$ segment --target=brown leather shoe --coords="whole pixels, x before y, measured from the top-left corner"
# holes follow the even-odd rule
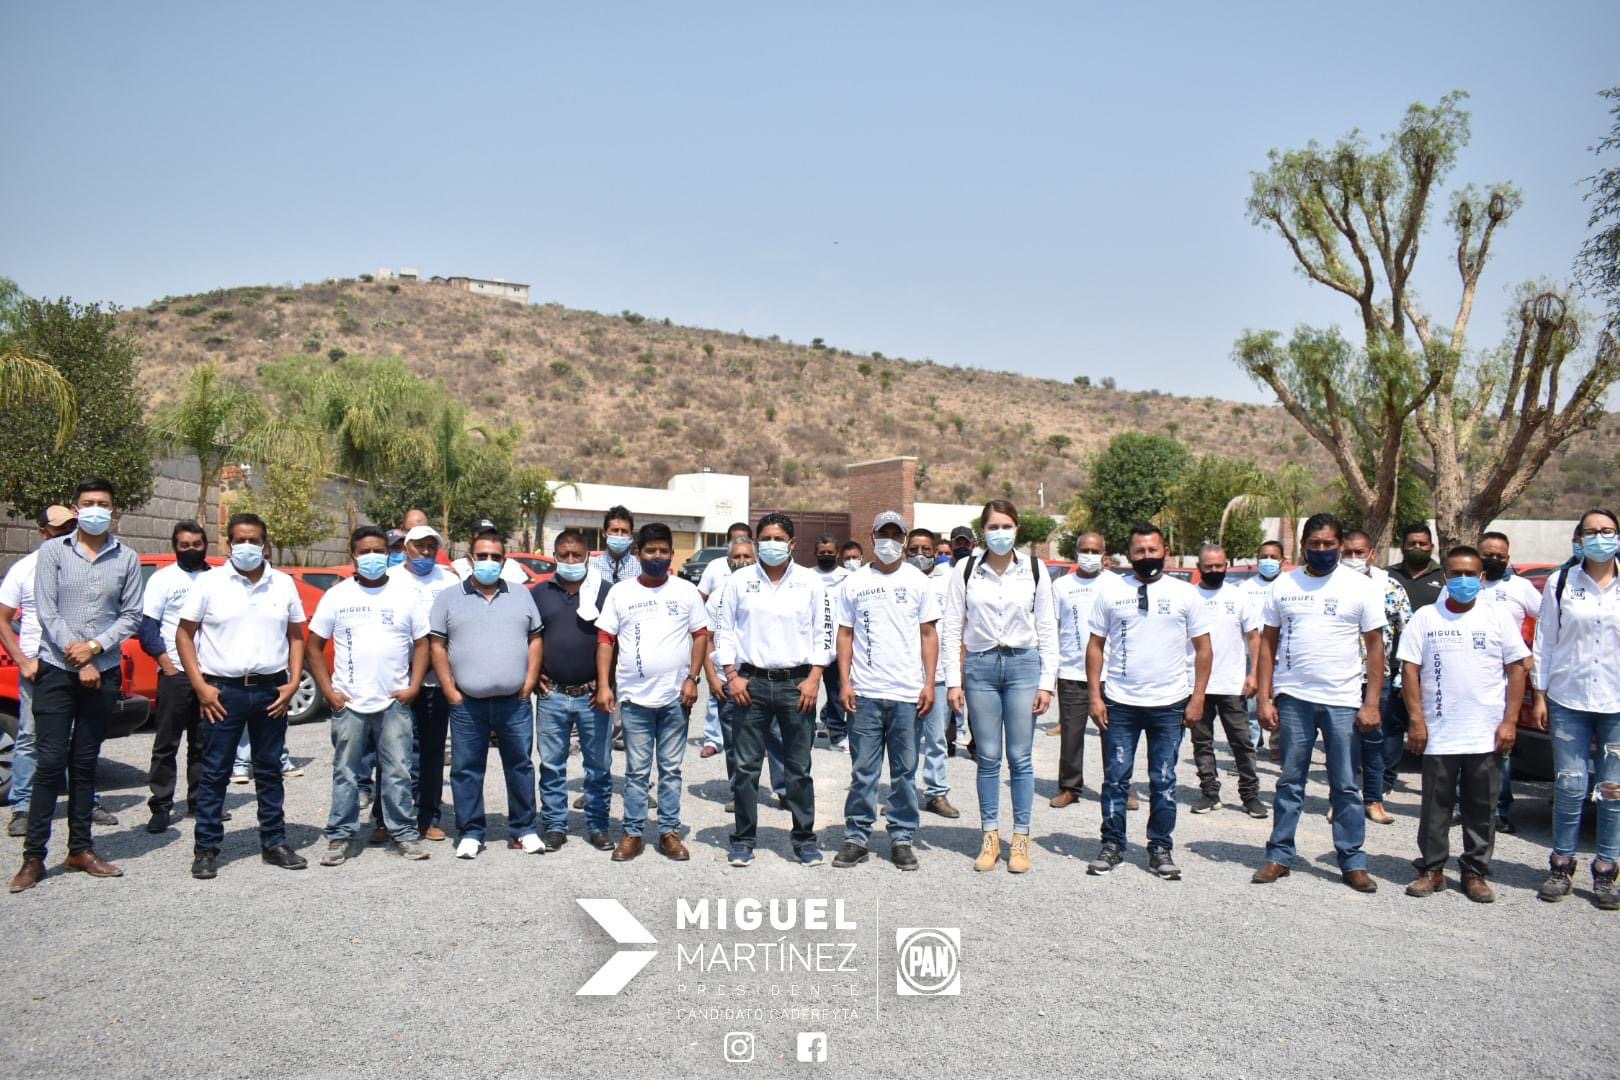
[[[1416,878],[1406,887],[1405,892],[1407,896],[1420,898],[1427,897],[1444,890],[1446,886],[1443,872],[1438,870],[1420,872]]]
[[[1377,889],[1377,882],[1364,870],[1353,870],[1342,874],[1341,879],[1344,884],[1361,893],[1375,893]]]
[[[1288,876],[1291,872],[1289,868],[1278,863],[1268,861],[1255,871],[1251,878],[1251,883],[1258,884],[1271,884],[1283,877]]]
[[[386,844],[391,838],[387,828],[380,826],[374,827],[369,835],[369,844]]]
[[[1394,824],[1395,818],[1387,812],[1382,802],[1366,803],[1364,810],[1366,819],[1381,825]]]
[[[1462,891],[1469,900],[1479,903],[1494,903],[1494,892],[1483,876],[1465,872],[1462,876]]]
[[[611,857],[611,861],[618,862],[627,862],[636,858],[642,853],[644,844],[641,837],[625,834],[615,848]]]
[[[14,894],[30,889],[46,877],[46,868],[42,858],[25,858],[20,869],[10,882],[9,891]]]
[[[447,839],[447,835],[443,829],[436,825],[432,825],[423,834],[423,839],[428,841],[441,842]]]
[[[928,799],[924,806],[925,810],[947,819],[956,819],[960,817],[960,811],[952,805],[945,796],[937,796]]]
[[[98,878],[110,878],[123,876],[123,871],[117,866],[103,860],[92,849],[69,855],[65,861],[65,870],[72,872],[83,872]]]
[[[658,844],[659,852],[674,861],[687,861],[690,857],[689,851],[683,843],[679,834],[674,832],[661,834]]]
[[[1127,796],[1127,811],[1137,811],[1141,807],[1138,799],[1134,792],[1128,789]]]
[[[1063,789],[1049,801],[1049,806],[1060,810],[1081,800],[1079,794],[1067,789]]]

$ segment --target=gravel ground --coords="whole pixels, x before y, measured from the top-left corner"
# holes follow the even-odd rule
[[[1058,739],[1038,735],[1034,870],[1026,876],[970,871],[978,840],[972,762],[953,758],[949,777],[962,820],[923,816],[919,874],[896,873],[878,836],[871,862],[851,870],[806,870],[787,861],[787,814],[763,810],[759,861],[744,871],[725,865],[724,759],[686,755],[684,813],[693,861],[676,865],[651,852],[624,866],[584,844],[582,813],[571,814],[572,841],[560,852],[529,857],[505,850],[500,772],[490,769],[491,848],[475,862],[456,861],[445,843],[419,864],[374,847],[339,870],[315,866],[329,799],[330,744],[324,723],[293,728],[289,748],[308,774],[287,783],[290,838],[313,865],[293,874],[259,862],[250,788],[233,787],[220,878],[192,881],[190,820],[157,837],[143,831],[148,734],[106,745],[100,787],[121,825],[98,832],[97,849],[127,871],[120,881],[59,874],[65,827],[59,820],[50,878],[30,893],[6,899],[7,976],[0,983],[0,1076],[748,1076],[798,1068],[796,1033],[827,1031],[826,1075],[918,1077],[1037,1076],[1615,1076],[1620,918],[1588,903],[1585,855],[1578,897],[1554,907],[1534,899],[1550,842],[1546,786],[1521,785],[1520,834],[1498,840],[1496,905],[1471,905],[1456,891],[1418,902],[1402,895],[1415,851],[1416,777],[1388,800],[1398,824],[1367,829],[1377,896],[1359,896],[1337,882],[1319,760],[1299,841],[1307,864],[1273,887],[1248,885],[1270,825],[1229,810],[1193,817],[1194,771],[1184,744],[1177,843],[1184,881],[1163,883],[1144,872],[1144,813],[1132,814],[1129,862],[1109,878],[1087,878],[1082,864],[1097,851],[1096,798],[1053,812]],[[853,931],[677,931],[675,897],[842,898]],[[853,974],[693,972],[679,948],[780,941],[854,941]],[[658,938],[660,955],[616,997],[573,996],[614,948],[573,898],[614,896]],[[960,927],[960,996],[897,997],[893,930],[898,927]],[[840,840],[848,758],[817,748],[818,818],[828,856]],[[723,1042],[732,1030],[754,1034],[753,1063],[726,1063]],[[1087,748],[1087,788],[1101,777],[1096,736]],[[803,1019],[770,1015],[785,1005],[826,1009]],[[21,841],[5,840],[7,876],[15,869]],[[765,1009],[761,1018],[727,1019],[724,1009]],[[1276,767],[1264,763],[1263,793],[1269,803]],[[1236,792],[1223,752],[1223,793]]]

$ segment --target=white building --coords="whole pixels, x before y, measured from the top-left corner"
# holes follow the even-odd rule
[[[698,548],[723,543],[726,528],[735,521],[750,521],[750,480],[749,476],[707,472],[672,476],[664,489],[585,483],[552,482],[556,494],[554,506],[545,523],[542,540],[548,553],[557,534],[567,528],[576,528],[585,534],[590,551],[603,547],[601,529],[607,509],[621,505],[630,511],[638,525],[657,520],[669,526],[674,534],[675,558],[677,565]]]
[[[522,304],[528,304],[530,285],[521,283],[508,282],[501,278],[483,279],[465,276],[441,277],[436,275],[430,279],[432,283],[445,285],[480,295],[491,296]]]
[[[975,525],[982,510],[982,505],[932,503],[916,502],[913,506],[913,527],[929,529],[937,535],[947,537],[953,528],[964,525],[971,527]]]

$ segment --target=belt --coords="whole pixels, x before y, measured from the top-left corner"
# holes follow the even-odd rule
[[[283,685],[288,681],[288,673],[285,669],[274,673],[256,673],[238,677],[229,677],[205,674],[205,681],[213,684],[237,687],[249,687],[262,684]]]
[[[595,680],[575,686],[565,686],[553,685],[552,690],[571,697],[582,697],[594,694],[597,686]]]
[[[771,681],[801,680],[807,677],[811,670],[811,665],[805,664],[789,668],[769,669],[762,669],[750,664],[745,663],[737,666],[737,671],[746,677],[759,677]]]

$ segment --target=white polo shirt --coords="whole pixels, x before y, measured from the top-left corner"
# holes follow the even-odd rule
[[[616,684],[618,699],[641,706],[659,707],[679,699],[682,687],[691,670],[693,635],[709,627],[706,609],[695,585],[671,574],[659,587],[648,587],[637,578],[621,581],[610,589],[595,624],[599,631],[617,636],[618,649]]]
[[[1090,622],[1098,591],[1105,576],[1116,576],[1104,570],[1089,578],[1071,572],[1053,583],[1053,601],[1057,616],[1059,647],[1059,679],[1086,682],[1086,651],[1091,635]]]
[[[918,569],[902,562],[896,570],[887,574],[870,565],[850,574],[839,587],[838,626],[853,629],[850,682],[858,696],[882,700],[915,702],[923,689],[926,674],[923,670],[920,627],[925,623],[937,623],[941,617],[939,592]]]
[[[1279,628],[1272,683],[1273,695],[1285,694],[1315,704],[1359,708],[1363,701],[1364,664],[1361,652],[1361,634],[1386,627],[1383,591],[1366,576],[1340,565],[1328,576],[1311,576],[1303,566],[1280,576],[1267,595],[1263,620],[1265,626]]]
[[[710,561],[705,567],[698,586],[699,592],[705,597],[711,597],[722,588],[731,571],[727,557],[720,557]]]
[[[161,635],[167,655],[178,670],[185,671],[176,647],[176,633],[183,605],[198,577],[210,571],[208,567],[188,572],[177,562],[162,567],[155,571],[145,586],[142,608],[142,617],[156,619],[161,625]]]
[[[1506,606],[1511,616],[1521,625],[1525,619],[1538,618],[1542,599],[1541,592],[1528,580],[1517,575],[1511,575],[1494,582],[1482,580],[1479,599],[1494,604]],[[1555,582],[1555,577],[1548,579]]]
[[[785,669],[807,664],[825,667],[834,656],[834,625],[830,598],[815,572],[790,561],[780,580],[773,584],[761,563],[743,567],[726,578],[721,590],[725,597],[723,623],[716,629],[715,662],[720,667],[748,664],[761,669]]]
[[[986,557],[977,558],[970,569],[954,567],[944,610],[940,648],[945,658],[946,686],[962,686],[961,652],[976,653],[999,647],[1037,650],[1040,660],[1039,690],[1054,690],[1059,667],[1058,628],[1052,602],[1052,588],[1049,573],[1015,550],[1005,572],[997,574]]]
[[[1507,679],[1504,667],[1529,655],[1517,622],[1504,605],[1476,602],[1466,612],[1455,612],[1445,599],[1419,609],[1402,634],[1397,654],[1400,662],[1417,665],[1421,687],[1424,717],[1429,732],[1425,755],[1491,753],[1495,748],[1495,732],[1505,714]]]
[[[1190,640],[1209,633],[1205,608],[1191,585],[1171,575],[1163,575],[1146,586],[1147,611],[1142,610],[1140,589],[1143,583],[1134,575],[1122,576],[1105,572],[1090,618],[1090,633],[1106,641],[1106,698],[1127,705],[1154,708],[1177,704],[1190,696],[1194,684],[1187,658]]]
[[[1620,711],[1620,604],[1620,576],[1601,591],[1584,570],[1584,564],[1569,569],[1560,605],[1557,595],[1558,570],[1545,583],[1534,641],[1534,663],[1532,675],[1534,686],[1560,705],[1576,710],[1607,713]]]
[[[1261,629],[1261,617],[1248,595],[1237,586],[1224,584],[1213,592],[1200,586],[1194,588],[1203,605],[1209,630],[1212,659],[1206,694],[1240,695],[1247,675],[1248,635]],[[1190,672],[1195,658],[1190,648],[1187,657]]]
[[[405,563],[392,567],[386,572],[390,580],[407,584],[416,590],[419,612],[425,626],[430,617],[434,600],[441,591],[450,586],[460,584],[460,577],[445,565],[435,562],[428,575],[416,575]],[[430,665],[423,686],[439,686],[438,678]]]
[[[8,571],[0,582],[0,604],[13,609],[20,614],[19,646],[24,656],[34,660],[38,657],[41,631],[33,598],[37,569],[38,549],[20,558]]]
[[[180,611],[179,619],[200,623],[195,643],[203,674],[235,679],[254,674],[273,674],[287,669],[289,657],[288,625],[305,623],[306,617],[293,578],[266,564],[257,583],[251,582],[228,562],[198,575]]]
[[[324,592],[309,623],[310,632],[333,642],[332,682],[335,689],[349,697],[348,710],[365,714],[380,713],[394,703],[393,694],[409,687],[411,659],[415,643],[428,635],[428,617],[421,612],[415,589],[392,578],[375,587],[366,587],[350,576]]]

